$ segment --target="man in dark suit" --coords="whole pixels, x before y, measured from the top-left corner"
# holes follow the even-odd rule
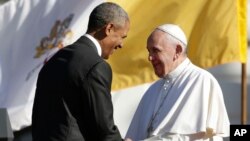
[[[94,9],[90,15],[87,33],[81,37],[74,43],[60,50],[44,65],[39,74],[37,83],[37,87],[34,102],[32,118],[32,135],[34,141],[121,141],[122,138],[117,127],[114,123],[113,116],[113,107],[111,99],[111,93],[112,71],[110,65],[103,59],[108,59],[115,49],[122,48],[123,40],[127,35],[130,24],[128,15],[121,7],[113,3],[107,2],[99,5]]]

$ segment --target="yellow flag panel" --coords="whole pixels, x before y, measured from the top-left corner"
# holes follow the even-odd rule
[[[247,0],[202,0],[198,1],[188,0],[119,0],[109,0],[122,6],[128,13],[130,17],[131,27],[127,38],[124,43],[124,47],[113,54],[109,61],[111,63],[113,70],[113,82],[112,89],[115,90],[154,81],[156,78],[153,69],[147,58],[148,54],[146,48],[146,41],[148,36],[156,26],[166,23],[172,23],[177,24],[182,27],[188,39],[188,55],[193,63],[201,67],[206,68],[221,64],[237,61],[245,63],[247,59],[247,11],[246,7],[247,5]]]

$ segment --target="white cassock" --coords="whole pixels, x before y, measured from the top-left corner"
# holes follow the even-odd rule
[[[148,141],[158,140],[167,141],[208,141],[215,140],[221,141],[225,137],[229,137],[229,129],[230,125],[228,115],[225,106],[222,91],[217,81],[209,72],[198,67],[192,64],[188,58],[183,62],[173,71],[164,78],[157,81],[148,89],[141,100],[127,132],[126,137],[128,137],[135,141],[143,140]],[[162,85],[167,82],[168,84],[165,95],[160,93]]]

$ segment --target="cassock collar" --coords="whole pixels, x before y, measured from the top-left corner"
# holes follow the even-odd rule
[[[191,61],[187,58],[178,66],[177,67],[177,68],[172,71],[165,76],[164,79],[174,79],[182,73],[180,72],[183,72],[186,67],[190,62]]]
[[[90,39],[95,45],[97,49],[98,54],[100,57],[102,52],[101,47],[97,40],[89,34],[85,34],[84,36]]]

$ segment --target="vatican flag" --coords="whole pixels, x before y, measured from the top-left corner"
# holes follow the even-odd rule
[[[17,131],[31,125],[31,117],[37,77],[38,73],[46,60],[59,49],[73,42],[85,33],[87,28],[88,18],[90,13],[96,5],[100,4],[104,0],[97,0],[93,1],[89,0],[11,0],[0,6],[0,108],[6,108],[8,112],[13,131]]]
[[[124,48],[112,56],[110,60],[115,74],[113,89],[118,89],[130,86],[132,86],[147,82],[151,82],[156,79],[152,71],[151,66],[147,60],[148,54],[146,48],[146,40],[147,38],[154,28],[162,24],[169,23],[173,23],[179,25],[184,31],[188,39],[188,56],[194,64],[204,68],[212,67],[221,64],[232,62],[240,62],[245,63],[247,60],[247,10],[246,8],[247,4],[246,0],[229,0],[225,1],[211,0],[205,0],[193,2],[192,0],[156,0],[152,1],[148,0],[135,0],[128,2],[124,0],[109,0],[121,4],[129,14],[131,22],[131,27],[127,39],[125,39]]]

